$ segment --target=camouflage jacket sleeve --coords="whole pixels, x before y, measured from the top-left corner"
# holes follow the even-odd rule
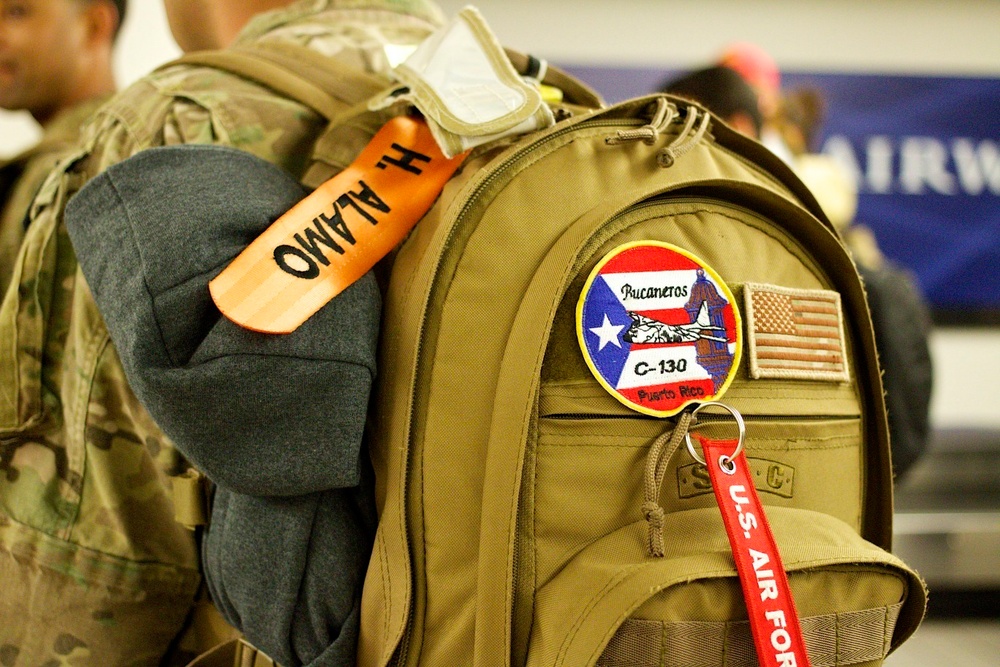
[[[46,181],[31,207],[30,222],[0,312],[0,521],[0,658],[12,655],[25,664],[156,665],[183,623],[200,582],[193,536],[173,520],[168,477],[186,465],[128,387],[114,347],[78,266],[61,217],[67,201],[90,177],[146,148],[183,143],[215,143],[238,147],[300,176],[324,121],[313,112],[254,83],[229,74],[182,65],[159,69],[117,96],[90,121],[77,152],[67,157]],[[293,4],[287,16],[278,15],[256,28],[264,39],[270,36],[307,44],[325,34],[322,50],[378,71],[390,66],[381,50],[382,43],[414,44],[426,35],[433,22],[398,10],[397,6],[422,4],[425,0],[372,0],[395,10],[372,13],[360,1],[312,0]],[[24,600],[35,601],[25,612]]]
[[[0,165],[0,197],[3,207],[0,217],[0,296],[6,291],[17,253],[24,236],[25,224],[31,202],[49,173],[55,168],[59,161],[70,153],[76,145],[83,122],[107,99],[103,97],[85,102],[60,113],[46,128],[40,142]]]
[[[65,200],[83,182],[70,168],[52,174],[34,202],[32,217],[0,313],[0,457],[0,580],[4,581],[4,594],[0,598],[0,651],[21,656],[28,665],[73,658],[69,664],[123,664],[125,656],[138,659],[135,664],[156,664],[183,623],[200,582],[193,536],[174,522],[166,475],[179,462],[170,446],[129,389],[106,331],[80,274],[60,216]]]
[[[0,578],[5,584],[0,600],[0,655],[15,655],[26,664],[122,664],[157,665],[183,625],[195,599],[200,581],[194,535],[175,522],[168,476],[180,472],[185,463],[130,390],[116,352],[77,263],[62,220],[66,202],[93,175],[143,149],[163,143],[230,141],[228,127],[215,124],[210,110],[184,99],[176,103],[153,89],[131,89],[134,98],[108,108],[91,122],[78,148],[48,178],[33,203],[27,228],[0,312],[0,456]],[[36,601],[26,611],[24,600]]]
[[[86,158],[86,150],[77,150],[49,176],[32,205],[31,217],[0,312],[0,503],[0,575],[5,591],[0,597],[0,654],[17,656],[26,664],[157,664],[184,623],[201,581],[193,535],[174,521],[168,476],[184,464],[129,389],[113,346],[79,270],[61,217],[65,203],[85,182],[88,169],[108,156],[107,150]]]

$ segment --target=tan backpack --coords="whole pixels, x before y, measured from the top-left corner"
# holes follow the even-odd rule
[[[651,96],[599,110],[561,109],[564,121],[508,146],[481,150],[469,159],[396,256],[386,299],[372,442],[381,520],[365,587],[359,664],[369,667],[392,665],[691,667],[757,665],[733,560],[703,466],[663,438],[682,418],[660,418],[628,406],[586,358],[579,312],[597,269],[625,245],[662,244],[693,256],[731,289],[742,318],[742,351],[721,401],[741,413],[746,422],[745,450],[790,578],[812,666],[877,665],[916,629],[924,613],[926,590],[917,574],[891,554],[892,478],[880,373],[864,291],[852,262],[812,196],[776,157],[684,100]],[[812,296],[834,308],[845,368],[769,361],[764,344],[771,302]],[[710,434],[732,427],[725,417],[699,420]],[[663,556],[650,554],[659,528]]]
[[[733,368],[714,384],[718,400],[743,415],[746,425],[745,451],[787,569],[812,666],[877,665],[918,628],[927,595],[919,576],[891,554],[892,478],[880,373],[864,291],[851,259],[810,193],[780,160],[687,101],[658,95],[603,108],[585,86],[552,69],[547,82],[567,90],[567,103],[555,105],[556,126],[518,140],[475,150],[395,257],[386,294],[377,395],[371,416],[371,449],[376,471],[380,524],[364,591],[359,665],[429,665],[615,667],[757,665],[742,593],[706,469],[678,445],[688,428],[719,438],[733,427],[725,412],[705,410],[691,426],[692,403],[681,399],[679,415],[635,407],[589,356],[581,312],[596,277],[623,248],[653,246],[690,258],[725,291],[738,333],[728,344]],[[834,313],[840,366],[795,360],[796,337],[771,360],[763,341],[782,303],[816,298]],[[314,186],[347,163],[385,118],[348,113],[353,120],[317,141],[309,184]],[[689,314],[691,364],[702,363],[720,318],[718,306],[696,307],[713,296],[695,281],[677,289],[696,306]],[[285,59],[269,84],[321,110],[315,78],[297,79],[295,59]],[[636,314],[633,327],[603,332],[602,345],[643,346],[642,322]],[[261,69],[214,60],[209,63],[262,80]],[[632,363],[641,375],[676,369]]]

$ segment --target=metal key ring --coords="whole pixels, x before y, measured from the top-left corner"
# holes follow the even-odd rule
[[[744,444],[746,430],[745,423],[740,413],[734,408],[726,404],[713,402],[699,403],[696,408],[692,411],[692,418],[696,417],[697,413],[704,408],[709,406],[713,406],[725,409],[733,416],[737,424],[739,431],[737,444],[732,454],[719,461],[724,471],[728,472],[726,469],[741,452]],[[699,463],[703,465],[707,465],[705,460],[699,456],[691,440],[690,433],[685,433],[685,444],[691,456]]]

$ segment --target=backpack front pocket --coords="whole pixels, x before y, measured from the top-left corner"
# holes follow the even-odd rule
[[[649,554],[649,526],[643,518],[644,480],[651,442],[674,424],[625,411],[582,386],[547,385],[540,399],[537,444],[528,457],[529,484],[522,484],[522,509],[531,515],[519,528],[518,584],[534,588],[527,664],[620,667],[702,667],[757,665],[744,602],[723,523],[704,467],[680,450],[669,461],[658,498],[663,511],[663,558]],[[916,628],[923,613],[924,592],[917,575],[898,559],[860,536],[863,499],[861,480],[863,440],[859,415],[747,415],[746,456],[789,575],[812,665],[876,665]],[[732,426],[709,417],[696,427],[711,437],[720,437]]]
[[[533,515],[532,539],[536,581],[540,587],[588,544],[642,517],[644,474],[651,442],[673,426],[671,422],[626,412],[616,413],[613,406],[603,414],[571,411],[595,406],[578,387],[547,388],[541,401],[537,448],[533,451],[532,486],[525,490]],[[747,424],[746,452],[756,488],[767,506],[807,509],[833,516],[860,533],[863,501],[861,486],[861,425],[859,416],[797,417],[744,416]],[[670,460],[657,501],[666,513],[716,507],[705,467],[680,451]],[[709,435],[722,434],[728,426],[709,422],[696,427]]]
[[[531,666],[678,667],[752,666],[757,664],[740,587],[718,509],[706,508],[669,513],[664,519],[665,556],[653,559],[645,553],[645,521],[633,522],[597,540],[578,553],[537,591],[528,662]],[[924,609],[924,591],[916,575],[898,559],[859,537],[851,527],[831,516],[807,510],[771,507],[767,511],[786,567],[813,667],[852,665],[880,665],[885,656],[915,630]]]

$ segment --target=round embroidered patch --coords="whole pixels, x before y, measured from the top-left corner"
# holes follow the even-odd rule
[[[587,280],[577,306],[577,334],[585,360],[599,382],[619,401],[639,412],[659,417],[673,416],[690,403],[719,399],[728,387],[739,364],[742,350],[742,329],[740,316],[730,289],[712,268],[688,251],[666,243],[646,241],[620,245],[601,259]]]

